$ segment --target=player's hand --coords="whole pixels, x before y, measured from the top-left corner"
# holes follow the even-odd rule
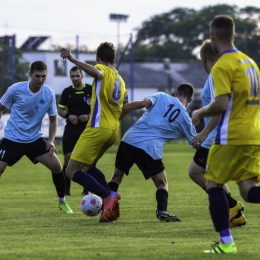
[[[78,118],[79,121],[83,122],[87,122],[89,120],[89,116],[87,115],[80,115]]]
[[[74,58],[70,50],[65,48],[62,48],[60,51],[60,55],[63,59],[67,59],[71,61],[74,59]]]
[[[203,134],[203,130],[202,132],[194,136],[194,138],[192,140],[192,144],[193,148],[196,148],[197,149],[201,147],[201,145],[206,139],[208,135],[204,133]]]
[[[58,153],[58,151],[55,147],[53,142],[47,141],[46,144],[46,150],[49,150],[49,155],[53,155],[54,153]]]
[[[199,125],[201,117],[200,119],[200,115],[199,110],[194,110],[192,113],[191,117],[193,125],[194,124],[195,125]]]
[[[72,124],[77,125],[78,123],[78,117],[75,115],[70,115],[69,114],[68,119]]]

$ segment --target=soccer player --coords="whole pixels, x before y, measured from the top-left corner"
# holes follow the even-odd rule
[[[53,180],[59,199],[58,207],[67,213],[73,213],[68,204],[64,196],[65,188],[65,181],[61,164],[55,153],[57,151],[54,145],[54,141],[57,127],[57,111],[55,95],[52,89],[48,86],[44,84],[47,74],[47,65],[41,61],[36,61],[31,64],[29,73],[30,81],[16,83],[9,87],[0,100],[0,118],[5,108],[11,109],[10,117],[4,130],[4,136],[0,145],[0,175],[2,175],[7,166],[11,166],[16,163],[25,155],[35,164],[39,162],[46,166],[52,173]],[[43,139],[41,131],[42,120],[47,112],[48,113],[50,122],[49,129],[49,137],[47,141]]]
[[[206,180],[206,187],[209,198],[209,209],[214,226],[220,237],[220,241],[215,244],[212,249],[204,251],[206,253],[236,253],[237,249],[230,231],[229,214],[229,208],[225,192],[223,188],[224,184],[233,179],[238,184],[241,195],[246,202],[255,203],[260,203],[260,188],[257,184],[258,178],[260,174],[260,128],[259,107],[260,103],[259,82],[259,69],[255,62],[249,57],[237,49],[234,44],[235,34],[235,25],[233,20],[230,16],[224,15],[217,15],[210,24],[210,36],[214,49],[219,53],[220,57],[211,70],[212,78],[215,89],[215,99],[208,105],[196,110],[192,114],[192,122],[197,125],[202,117],[221,115],[221,120],[218,126],[215,140],[210,149],[207,162],[207,170],[205,176]]]
[[[96,166],[97,162],[101,158],[108,148],[112,146],[118,137],[119,125],[120,116],[122,112],[123,105],[128,102],[127,91],[123,80],[113,65],[115,61],[116,50],[113,44],[108,42],[102,42],[97,49],[96,58],[97,64],[94,66],[78,60],[73,57],[69,49],[61,49],[61,57],[70,61],[79,67],[93,78],[91,106],[91,114],[86,128],[81,135],[74,148],[66,170],[66,176],[81,185],[87,190],[103,198],[103,211],[100,218],[100,222],[110,221],[113,209],[118,203],[120,196],[117,192],[111,192],[103,174]],[[116,220],[120,215],[113,214],[113,220]],[[95,179],[91,175],[95,176]]]
[[[89,119],[90,115],[90,107],[92,90],[92,86],[83,82],[83,75],[82,71],[79,67],[75,66],[70,69],[70,78],[72,82],[72,85],[64,89],[61,95],[60,101],[58,105],[58,114],[62,117],[67,119],[66,124],[63,135],[62,141],[62,145],[64,158],[64,162],[63,171],[65,176],[66,184],[65,194],[70,195],[71,180],[66,177],[65,173],[71,154],[76,143],[81,134],[84,130]],[[88,191],[83,190],[82,194],[88,194]]]
[[[204,128],[202,132],[196,135],[192,141],[193,145],[198,148],[191,163],[189,169],[189,175],[192,180],[205,190],[206,182],[204,175],[206,171],[206,163],[209,150],[212,143],[215,137],[216,133],[216,127],[220,120],[220,116],[210,117],[204,117],[204,124],[208,126]],[[244,209],[244,205],[231,197],[229,189],[226,183],[223,187],[226,193],[227,199],[229,206],[230,223],[230,227],[236,227],[241,226],[246,224],[246,220],[244,215],[240,212]],[[202,45],[200,52],[201,61],[204,68],[207,73],[210,73],[213,66],[220,56],[216,53],[210,40],[205,40]],[[211,74],[210,74],[206,82],[202,91],[202,105],[205,106],[214,100],[214,87]]]
[[[174,97],[163,92],[159,92],[140,101],[135,101],[125,105],[123,111],[122,117],[130,111],[147,107],[147,111],[143,115],[124,135],[117,151],[114,174],[109,183],[110,189],[116,191],[123,180],[124,174],[128,175],[133,164],[136,164],[143,174],[145,179],[152,179],[157,189],[156,194],[157,205],[156,216],[160,221],[181,221],[180,218],[167,212],[168,197],[168,184],[164,165],[162,160],[163,146],[171,140],[185,136],[191,145],[192,139],[196,133],[195,127],[193,126],[186,107],[192,99],[194,90],[192,85],[188,83],[183,83],[178,86]]]

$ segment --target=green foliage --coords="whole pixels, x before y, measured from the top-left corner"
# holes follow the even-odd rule
[[[208,209],[208,201],[206,193],[189,179],[187,171],[195,151],[186,144],[178,141],[165,145],[164,160],[169,182],[169,198],[168,211],[180,217],[184,221],[177,223],[169,223],[159,222],[155,216],[156,205],[154,185],[151,180],[145,180],[137,167],[133,167],[129,175],[124,180],[119,189],[122,198],[120,202],[121,208],[121,217],[114,223],[98,223],[99,217],[86,217],[80,210],[79,204],[82,197],[82,187],[72,182],[71,195],[66,198],[75,214],[66,214],[59,210],[55,191],[50,174],[42,165],[34,165],[25,157],[18,163],[12,167],[8,167],[1,178],[0,188],[1,206],[1,216],[0,227],[1,233],[0,258],[6,260],[78,260],[89,259],[108,260],[113,259],[122,260],[145,259],[153,260],[162,259],[195,260],[218,259],[223,257],[227,260],[249,259],[254,260],[259,260],[259,205],[245,203],[245,212],[248,222],[244,227],[231,229],[239,252],[235,255],[216,256],[203,254],[203,250],[209,249],[214,240],[218,240],[218,235],[215,231],[211,221]],[[115,153],[118,146],[114,145],[101,159],[97,166],[106,174],[109,181],[114,168]],[[241,200],[237,186],[233,182],[229,184],[231,192],[234,198]],[[62,161],[62,153],[58,154]]]
[[[0,44],[0,93],[0,97],[4,94],[7,88],[12,84],[10,76],[11,75],[10,62],[10,48],[8,45],[4,44]],[[23,60],[22,57],[22,51],[16,48],[14,50],[14,76],[13,83],[19,82],[20,81],[24,81],[28,80],[29,64],[29,63]]]
[[[237,48],[247,54],[259,63],[260,63],[260,30],[259,26],[260,18],[260,9],[255,7],[249,6],[241,9],[236,6],[230,6],[226,4],[221,4],[213,6],[207,6],[197,11],[193,9],[183,8],[175,8],[169,12],[154,16],[149,20],[145,21],[140,28],[137,28],[137,35],[135,45],[134,54],[135,60],[141,61],[149,61],[161,59],[167,57],[172,60],[177,61],[181,59],[186,61],[196,59],[193,53],[196,47],[200,46],[204,39],[210,38],[209,33],[209,24],[216,15],[221,14],[227,14],[234,18],[236,25],[236,29],[237,37],[235,43]]]

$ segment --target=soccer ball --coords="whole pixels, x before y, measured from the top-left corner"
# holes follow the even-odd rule
[[[80,206],[83,213],[88,216],[94,216],[98,215],[101,211],[102,206],[102,202],[100,198],[96,195],[92,194],[90,195],[86,195],[81,201]]]

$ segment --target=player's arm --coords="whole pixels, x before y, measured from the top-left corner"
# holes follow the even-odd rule
[[[3,112],[4,111],[6,107],[4,106],[0,103],[0,119],[1,119]]]
[[[46,143],[46,149],[49,150],[49,154],[52,154],[56,152],[57,154],[57,151],[54,145],[55,135],[56,137],[57,125],[57,117],[56,115],[54,116],[49,116],[49,122],[50,120],[49,129],[49,137]]]
[[[229,96],[228,94],[224,94],[226,95],[221,95],[215,98],[210,104],[192,112],[192,122],[194,125],[198,125],[200,121],[201,118],[206,117],[219,116],[226,110],[228,106]]]
[[[97,68],[90,64],[83,62],[82,62],[78,60],[74,57],[69,49],[62,48],[60,52],[60,54],[63,59],[67,59],[79,67],[85,72],[92,77],[96,79],[102,79],[103,77],[103,71],[97,69]]]
[[[199,134],[195,135],[192,141],[192,146],[196,148],[199,148],[201,145],[206,139],[211,131],[219,124],[221,117],[222,116],[216,115],[218,116],[211,117],[211,118],[207,124],[204,128]]]
[[[145,99],[143,100],[135,101],[128,103],[127,104],[123,106],[122,115],[121,113],[120,119],[123,118],[124,118],[124,116],[128,114],[130,111],[135,110],[141,109],[147,107],[151,106],[152,105],[152,101],[149,99]]]
[[[62,107],[58,106],[58,115],[62,117],[62,118],[66,118],[66,117],[67,111],[66,113],[65,107]]]

